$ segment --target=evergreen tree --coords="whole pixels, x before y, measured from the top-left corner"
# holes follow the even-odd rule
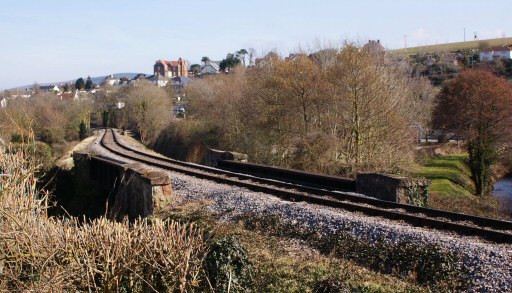
[[[83,90],[85,87],[85,83],[83,78],[80,78],[76,80],[75,87],[78,90]]]
[[[94,84],[91,78],[90,77],[89,75],[85,84],[85,88],[86,90],[90,90],[94,88]]]
[[[245,68],[246,63],[245,62],[245,58],[248,53],[249,53],[246,49],[242,49],[238,51],[237,52],[237,57],[239,57],[242,61]]]
[[[194,74],[198,74],[201,70],[201,65],[197,64],[194,64],[190,66],[190,71]]]
[[[102,123],[103,127],[109,127],[110,125],[110,111],[103,111],[102,116]]]
[[[210,58],[206,56],[203,56],[201,60],[201,62],[204,62],[205,67],[206,65],[206,64],[209,60],[210,62]]]
[[[241,61],[239,58],[235,57],[235,55],[231,53],[230,53],[228,54],[227,54],[226,58],[221,61],[219,66],[221,71],[228,71],[241,63]]]
[[[80,123],[79,130],[79,136],[80,140],[82,140],[86,138],[88,134],[87,133],[87,129],[85,124],[82,120]]]

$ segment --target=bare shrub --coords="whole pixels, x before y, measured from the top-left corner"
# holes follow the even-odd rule
[[[135,86],[127,88],[122,94],[126,99],[126,105],[125,112],[128,121],[128,125],[139,134],[143,143],[150,143],[154,141],[160,132],[170,120],[171,106],[171,101],[164,90],[155,86],[148,81],[142,81],[138,82]]]

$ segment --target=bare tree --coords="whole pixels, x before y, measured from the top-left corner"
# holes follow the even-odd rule
[[[407,98],[405,81],[380,63],[368,52],[352,45],[348,45],[338,54],[336,65],[331,67],[329,77],[334,88],[334,102],[339,104],[338,108],[346,113],[340,117],[345,128],[340,130],[340,141],[343,146],[342,154],[346,159],[348,165],[358,167],[369,164],[374,168],[381,166],[391,167],[398,162],[404,154],[410,140],[408,128],[409,124],[406,113],[409,109]]]
[[[311,124],[317,121],[316,116],[319,114],[315,111],[318,109],[315,105],[318,101],[319,97],[319,91],[322,85],[322,80],[319,73],[319,69],[305,54],[301,54],[292,60],[288,61],[280,61],[275,63],[272,77],[269,81],[268,86],[275,87],[275,92],[288,113],[288,120],[293,125],[302,126],[298,129],[290,128],[291,131],[297,131],[298,134],[303,136],[308,134],[311,130],[312,126]],[[297,120],[293,119],[296,114],[298,114]]]
[[[259,162],[330,173],[349,173],[355,170],[389,170],[396,167],[399,162],[409,159],[412,142],[411,127],[414,109],[428,113],[427,109],[412,100],[423,100],[423,89],[420,85],[416,90],[410,89],[410,79],[395,68],[384,64],[370,53],[355,46],[347,45],[342,50],[326,49],[309,55],[299,54],[285,61],[272,51],[250,70],[234,70],[232,74],[199,80],[185,87],[190,104],[189,120],[202,125],[193,127],[207,130],[215,134],[215,146],[249,153],[252,159]],[[204,139],[205,144],[212,143]]]
[[[171,102],[165,91],[155,86],[148,81],[143,80],[137,82],[134,86],[127,89],[124,94],[126,98],[126,111],[129,124],[134,130],[138,132],[143,143],[148,143],[152,142],[167,123],[168,123],[171,116]]]
[[[254,66],[254,60],[256,52],[257,51],[253,48],[249,48],[249,65],[250,67]]]

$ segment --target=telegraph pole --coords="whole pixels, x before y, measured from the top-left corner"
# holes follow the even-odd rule
[[[466,42],[466,28],[464,27],[463,31],[464,29],[464,42]]]

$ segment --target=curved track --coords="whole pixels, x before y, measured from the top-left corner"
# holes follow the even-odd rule
[[[474,216],[384,201],[372,198],[359,196],[345,192],[332,191],[247,175],[161,157],[128,146],[119,138],[119,134],[114,129],[106,129],[101,139],[101,146],[116,155],[152,166],[226,184],[242,187],[255,191],[271,194],[286,200],[300,201],[353,211],[361,212],[371,216],[378,216],[389,219],[406,222],[414,226],[425,227],[454,232],[462,235],[477,236],[495,242],[512,243],[512,222]]]

